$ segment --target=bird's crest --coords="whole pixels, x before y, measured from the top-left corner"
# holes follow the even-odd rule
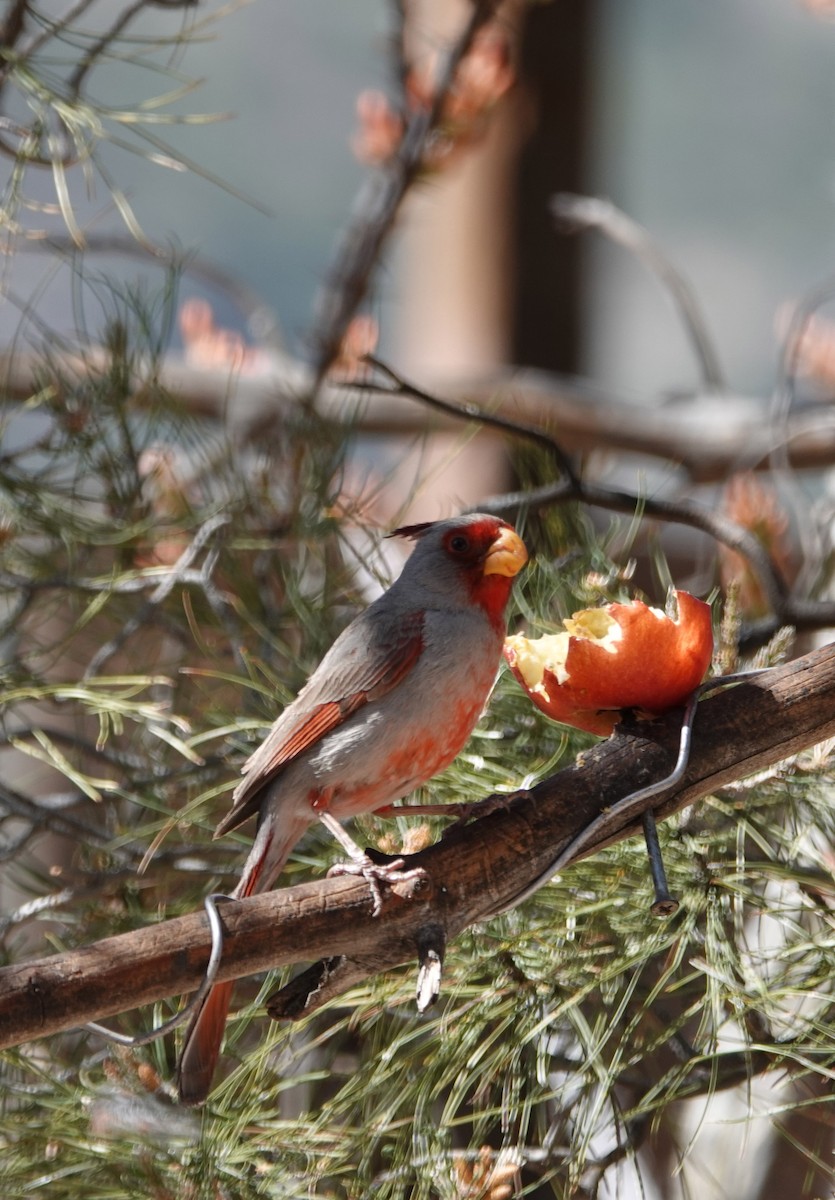
[[[437,522],[423,522],[400,527],[390,532],[386,537],[401,537],[413,540],[418,540]]]

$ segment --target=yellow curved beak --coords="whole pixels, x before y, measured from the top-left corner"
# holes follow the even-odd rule
[[[491,545],[484,562],[483,571],[485,575],[496,574],[508,577],[513,577],[518,573],[528,560],[528,554],[524,543],[514,530],[508,527],[503,527]]]

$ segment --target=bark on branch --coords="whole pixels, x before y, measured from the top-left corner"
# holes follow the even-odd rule
[[[385,893],[382,915],[374,919],[368,886],[358,879],[328,879],[224,905],[221,913],[228,933],[219,978],[235,978],[285,964],[325,960],[305,973],[270,1006],[274,1015],[296,1015],[366,976],[420,956],[428,940],[441,947],[468,926],[507,904],[592,820],[626,794],[666,774],[674,761],[679,728],[677,713],[659,721],[628,727],[505,808],[452,831],[446,838],[407,861],[426,868],[425,886],[403,885]],[[0,969],[0,1046],[5,1047],[98,1020],[197,987],[209,955],[208,923],[202,912],[110,938],[81,949]],[[704,700],[697,714],[690,765],[679,787],[648,802],[663,818],[729,783],[774,764],[835,735],[835,644]],[[629,825],[611,828],[586,854],[639,830],[634,814]]]

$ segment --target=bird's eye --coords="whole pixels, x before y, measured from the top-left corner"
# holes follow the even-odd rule
[[[449,544],[451,550],[458,554],[466,553],[470,548],[470,541],[465,535],[459,534],[451,537]]]

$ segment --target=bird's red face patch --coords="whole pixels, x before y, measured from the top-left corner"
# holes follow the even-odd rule
[[[473,601],[483,608],[495,624],[500,624],[515,576],[527,560],[527,552],[523,542],[509,525],[497,518],[490,517],[453,528],[446,533],[443,542],[444,549],[449,558],[459,566],[466,580]]]

